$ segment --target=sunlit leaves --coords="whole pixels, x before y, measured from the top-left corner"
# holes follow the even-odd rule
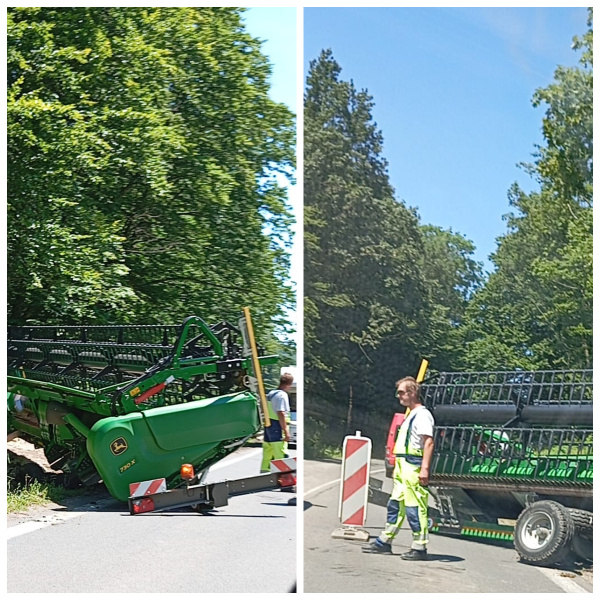
[[[294,121],[288,109],[268,98],[270,66],[257,41],[245,32],[240,9],[229,8],[25,8],[8,10],[9,303],[11,320],[65,321],[177,321],[195,312],[208,320],[236,318],[242,305],[254,308],[259,334],[270,334],[275,327],[287,327],[282,309],[293,302],[288,278],[291,214],[275,172],[292,173],[294,162]]]

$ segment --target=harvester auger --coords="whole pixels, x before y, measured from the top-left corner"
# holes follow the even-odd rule
[[[255,386],[255,365],[275,364],[277,356],[265,356],[263,350],[252,351],[248,341],[248,321],[242,317],[238,328],[225,321],[209,327],[200,317],[186,318],[182,325],[116,326],[30,326],[8,327],[8,429],[42,446],[51,466],[92,485],[102,480],[113,497],[126,502],[130,496],[130,484],[164,477],[168,489],[182,485],[181,464],[191,465],[198,475],[235,450],[261,428],[261,408]]]
[[[434,438],[435,448],[431,468],[430,485],[438,509],[433,522],[433,530],[489,539],[512,541],[522,561],[543,566],[561,562],[571,551],[589,561],[592,556],[593,521],[593,374],[592,370],[564,370],[566,371],[443,373],[426,378],[422,386],[422,401],[433,413],[436,423]],[[499,524],[499,520],[515,521],[515,525]]]

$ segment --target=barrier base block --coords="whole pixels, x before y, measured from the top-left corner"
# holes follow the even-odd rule
[[[369,541],[370,537],[369,532],[363,529],[352,527],[341,527],[336,529],[332,532],[331,537],[335,539],[341,539],[354,540],[364,542]]]

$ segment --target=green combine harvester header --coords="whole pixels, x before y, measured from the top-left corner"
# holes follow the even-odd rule
[[[267,356],[255,347],[249,313],[247,311],[237,327],[225,321],[209,327],[200,317],[189,317],[180,325],[118,326],[30,326],[8,327],[8,431],[42,446],[51,466],[88,485],[95,484],[102,480],[113,497],[126,502],[130,496],[130,484],[164,478],[169,489],[182,487],[181,465],[192,465],[198,482],[208,468],[235,450],[258,432],[261,426],[260,391],[262,387],[260,366],[277,363],[277,356]]]
[[[573,550],[580,558],[591,560],[593,531],[593,374],[591,370],[438,373],[423,381],[421,395],[424,403],[433,413],[436,423],[434,438],[435,448],[431,468],[430,486],[437,505],[432,530],[489,539],[514,541],[515,548],[524,562],[545,566],[560,562]]]

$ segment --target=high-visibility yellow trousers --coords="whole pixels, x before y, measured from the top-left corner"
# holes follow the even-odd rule
[[[263,442],[263,453],[261,467],[261,472],[270,472],[270,461],[276,459],[281,459],[285,457],[286,442],[282,441],[276,442]]]
[[[420,484],[419,479],[420,467],[409,463],[403,458],[398,458],[396,464],[393,475],[394,483],[392,493],[387,505],[387,516],[385,528],[379,536],[381,542],[390,543],[400,529],[405,517],[408,521],[413,537],[412,548],[416,550],[425,550],[429,541],[428,530],[428,511],[429,489]]]

